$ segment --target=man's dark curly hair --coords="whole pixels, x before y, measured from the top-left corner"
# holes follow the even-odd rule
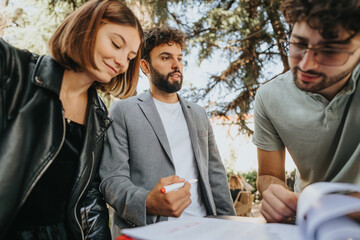
[[[301,20],[306,20],[309,26],[314,29],[319,30],[323,38],[328,39],[338,38],[338,28],[339,26],[350,32],[352,36],[360,32],[360,0],[284,0],[280,9],[288,23],[292,25]]]
[[[183,50],[185,46],[185,34],[179,30],[169,27],[154,27],[144,31],[144,34],[145,40],[141,50],[141,57],[147,61],[150,62],[150,53],[153,48],[165,43],[169,45],[171,45],[175,43],[179,45]]]

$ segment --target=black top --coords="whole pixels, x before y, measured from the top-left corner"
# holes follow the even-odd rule
[[[42,176],[32,191],[17,215],[12,227],[16,232],[33,229],[37,229],[37,232],[45,226],[54,225],[55,229],[59,224],[63,224],[66,230],[66,218],[68,199],[69,201],[74,179],[79,163],[79,159],[82,148],[84,136],[84,126],[74,122],[68,123],[66,120],[66,134],[64,143],[59,153],[53,162]],[[45,229],[42,231],[50,231]]]
[[[44,172],[43,168],[50,165],[61,149],[60,143],[65,133],[61,101],[58,100],[65,68],[53,60],[51,56],[39,56],[25,50],[18,49],[8,44],[0,38],[0,150],[0,240],[4,238],[20,209],[30,193],[28,187],[36,184]],[[77,171],[73,182],[74,187],[67,205],[68,211],[67,221],[71,227],[71,235],[80,240],[84,234],[93,236],[94,235],[110,239],[110,230],[108,224],[109,219],[108,210],[99,189],[100,180],[98,172],[106,129],[110,127],[112,121],[107,116],[106,107],[98,95],[95,86],[90,86],[87,93],[88,97],[86,125],[84,138]],[[77,211],[77,214],[68,214]]]

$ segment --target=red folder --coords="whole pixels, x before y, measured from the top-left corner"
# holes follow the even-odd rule
[[[127,236],[128,235],[120,235],[122,236],[118,236],[117,235],[116,240],[136,240],[132,238]]]

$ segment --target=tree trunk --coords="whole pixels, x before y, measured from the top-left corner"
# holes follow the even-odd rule
[[[290,69],[287,58],[287,55],[285,51],[280,42],[281,39],[286,40],[286,33],[285,28],[281,20],[280,19],[280,13],[278,10],[280,6],[281,1],[277,0],[278,1],[271,1],[267,2],[268,6],[269,6],[268,10],[268,14],[275,37],[276,41],[276,45],[277,45],[284,68],[283,72],[285,72],[289,70]]]

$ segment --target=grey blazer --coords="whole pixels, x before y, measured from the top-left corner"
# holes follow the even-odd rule
[[[136,226],[142,226],[160,221],[167,220],[167,217],[146,215],[146,198],[151,189],[157,184],[160,178],[175,174],[170,147],[162,122],[150,92],[124,100],[120,100],[113,103],[110,109],[110,118],[114,119],[111,128],[107,131],[100,170],[101,181],[100,188],[107,202],[115,211],[113,215],[113,226],[121,228]],[[180,97],[180,101],[187,123],[200,178],[201,193],[208,215],[235,215],[225,172],[216,144],[210,122],[204,109],[198,105],[187,101]]]

